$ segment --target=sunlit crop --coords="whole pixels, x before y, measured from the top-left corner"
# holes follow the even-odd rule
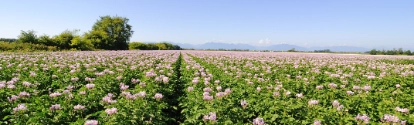
[[[414,124],[414,90],[414,63],[413,58],[401,56],[378,56],[323,54],[285,53],[232,52],[184,51],[98,51],[94,52],[55,52],[33,53],[0,53],[0,121],[4,124],[85,124],[89,125],[104,124],[236,124],[262,125],[267,124],[316,124]]]

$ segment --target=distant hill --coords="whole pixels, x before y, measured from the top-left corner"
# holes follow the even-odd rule
[[[287,44],[276,44],[278,45],[273,45],[266,47],[261,47],[260,50],[267,50],[282,51],[286,51],[294,48],[297,51],[313,51],[308,49],[310,48],[305,48],[300,46]]]
[[[349,46],[339,46],[319,47],[304,47],[295,45],[287,44],[281,44],[266,46],[255,46],[247,44],[239,44],[225,43],[211,42],[207,42],[209,43],[199,44],[198,45],[183,43],[173,43],[177,45],[178,45],[182,48],[204,49],[239,49],[260,50],[266,50],[281,51],[285,51],[289,50],[293,48],[298,51],[306,51],[323,50],[328,49],[334,52],[366,52],[372,50],[370,49],[361,47]]]

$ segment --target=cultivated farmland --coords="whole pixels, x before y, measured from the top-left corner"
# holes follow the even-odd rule
[[[27,53],[0,53],[0,118],[1,124],[152,124],[160,125],[165,124],[236,124],[257,125],[290,124],[294,125],[303,124],[414,124],[414,74],[414,58],[403,56],[377,56],[293,53],[226,52],[208,51],[96,51],[92,52],[49,52]]]

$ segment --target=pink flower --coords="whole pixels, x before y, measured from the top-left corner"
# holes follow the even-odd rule
[[[111,115],[117,113],[117,108],[108,108],[110,109],[106,109],[105,112],[109,115]]]
[[[104,97],[102,99],[103,102],[108,104],[112,104],[118,102],[116,100],[112,100],[113,96],[114,98],[113,94],[109,93]]]
[[[400,122],[399,118],[396,116],[391,115],[387,114],[384,114],[384,115],[381,121],[389,123],[396,123]]]
[[[259,92],[262,90],[260,89],[262,88],[258,87],[255,89]]]
[[[25,104],[18,104],[18,106],[12,109],[16,112],[23,111],[25,111],[27,110],[27,108]]]
[[[248,104],[246,100],[242,100],[241,102],[241,106],[244,108],[246,108]]]
[[[211,92],[213,90],[210,88],[204,88],[203,91],[206,92]]]
[[[25,80],[22,84],[26,87],[30,87],[31,85],[32,84],[26,81]]]
[[[139,86],[144,87],[146,86],[146,83],[145,82],[141,82],[140,81]]]
[[[12,84],[8,84],[10,85],[7,85],[7,88],[11,89],[15,89],[16,87],[16,86]]]
[[[49,96],[52,98],[54,98],[58,96],[61,96],[62,94],[58,92],[53,92],[55,93],[51,93]]]
[[[0,89],[7,87],[6,86],[6,84],[4,83],[0,83]]]
[[[30,94],[24,91],[25,92],[20,92],[19,95],[19,97],[30,97]]]
[[[316,105],[320,102],[317,100],[311,100],[309,101],[308,102],[309,107],[310,106]]]
[[[11,97],[7,97],[9,102],[12,102],[18,99],[19,97],[20,96],[12,95]]]
[[[339,106],[340,106],[340,104],[338,100],[334,100],[332,103],[333,107],[335,107],[335,108]]]
[[[367,124],[368,123],[369,123],[370,118],[365,114],[361,115],[359,114],[354,118],[357,120],[362,121]]]
[[[137,96],[143,98],[146,96],[146,92],[142,91],[138,93],[137,92]]]
[[[280,93],[278,92],[273,92],[273,96],[276,97],[280,96]]]
[[[79,78],[77,77],[75,77],[70,79],[72,80],[70,81],[75,82],[79,80]]]
[[[84,125],[98,125],[98,121],[96,120],[87,120]]]
[[[355,93],[352,91],[347,91],[346,93],[349,95],[353,95]]]
[[[217,117],[215,112],[210,112],[208,115],[204,115],[203,117],[203,121],[207,121],[214,122],[217,120]]]
[[[221,86],[217,86],[216,89],[217,91],[221,91],[222,89],[222,87]]]
[[[154,96],[154,98],[158,100],[158,99],[162,99],[163,97],[163,95],[159,93],[156,93]]]
[[[409,113],[409,109],[408,108],[404,108],[396,107],[395,110],[399,112],[405,113]]]
[[[331,88],[332,89],[337,88],[337,84],[333,83],[329,83],[331,84],[328,84],[329,88]]]
[[[220,82],[220,80],[215,80],[214,82],[215,84],[219,84]]]
[[[400,88],[402,86],[400,84],[396,84],[396,88]]]
[[[213,96],[208,95],[204,95],[203,98],[204,99],[202,100],[209,101],[213,100]]]
[[[169,82],[169,78],[167,77],[163,77],[162,79],[163,83],[168,83]]]
[[[56,110],[60,110],[61,109],[60,104],[54,104],[56,105],[52,105],[50,108],[50,110],[53,110],[51,111]]]
[[[86,88],[89,89],[91,89],[95,87],[95,84],[86,84]]]
[[[257,118],[253,120],[253,125],[265,125],[264,119],[262,118]]]
[[[295,97],[299,98],[303,98],[303,94],[301,93],[299,93],[295,95],[297,96]]]
[[[128,89],[129,87],[130,86],[123,84],[125,83],[120,83],[120,87],[121,91],[124,91]]]
[[[322,85],[318,85],[317,87],[316,85],[316,89],[320,90],[324,88],[323,87]]]
[[[371,90],[371,86],[367,85],[366,86],[365,85],[363,89],[366,91],[367,91]]]
[[[85,106],[79,105],[79,104],[75,106],[74,105],[74,110],[85,110]]]
[[[321,125],[321,121],[319,120],[314,120],[314,121],[313,125]]]
[[[225,91],[226,95],[230,94],[232,92],[230,88],[229,88],[225,89]]]
[[[192,87],[188,87],[187,90],[189,92],[193,91],[195,89]]]

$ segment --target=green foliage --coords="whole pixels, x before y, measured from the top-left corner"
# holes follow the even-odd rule
[[[18,42],[14,42],[10,43],[8,42],[4,42],[0,41],[0,51],[57,51],[57,48],[54,46],[48,46],[41,44],[24,43]]]
[[[53,37],[55,38],[53,38],[57,45],[60,49],[69,49],[71,48],[72,40],[76,37],[80,37],[76,34],[80,31],[78,30],[69,31],[71,30],[66,30],[64,31],[60,34],[56,36]]]
[[[0,38],[0,41],[9,42],[13,42],[17,41],[21,44],[13,44],[1,43],[3,46],[0,48],[4,51],[30,50],[31,51],[35,49],[44,50],[110,50],[126,50],[130,49],[149,50],[181,50],[180,46],[171,44],[166,42],[145,44],[143,43],[129,43],[130,38],[133,33],[132,26],[128,24],[129,20],[128,18],[116,16],[101,16],[99,20],[97,20],[93,26],[91,31],[86,32],[82,35],[79,35],[79,30],[66,30],[59,34],[52,37],[45,34],[38,37],[36,34],[36,31],[32,30],[26,31],[21,31],[21,33],[18,37],[18,39],[12,39]],[[28,44],[22,44],[24,43],[30,43]]]
[[[314,50],[314,52],[319,53],[331,53],[331,50],[329,49],[325,49],[323,50]]]
[[[409,50],[404,51],[402,48],[397,49],[399,50],[395,49],[391,50],[384,50],[384,49],[381,51],[374,49],[373,49],[370,51],[369,52],[370,55],[412,55],[411,51]]]
[[[45,35],[40,36],[38,40],[40,45],[41,44],[48,46],[57,46],[58,44],[53,40],[55,39],[53,39],[48,35],[45,34]]]
[[[83,39],[79,36],[75,36],[71,41],[71,48],[76,48],[78,50],[93,50],[94,48],[93,44],[88,40],[85,40]]]
[[[137,42],[130,42],[128,45],[130,50],[181,50],[181,47],[180,46],[171,44],[166,42],[156,43],[149,43],[145,44],[147,43]]]
[[[91,31],[85,35],[88,39],[91,39],[91,43],[93,43],[97,49],[116,50],[127,50],[128,48],[128,42],[133,33],[132,26],[128,24],[129,19],[124,17],[114,16],[115,17],[107,16],[102,16],[93,26]]]
[[[18,39],[10,38],[0,38],[0,41],[7,42],[16,42],[17,40]]]
[[[132,43],[128,43],[130,44],[128,45],[130,50],[147,50],[148,47],[147,44],[140,42],[130,42]]]
[[[372,55],[377,55],[377,50],[376,49],[372,49],[369,53]]]
[[[22,30],[20,35],[18,37],[18,41],[25,43],[32,43],[36,44],[38,43],[38,39],[35,31],[34,30],[24,31]]]

